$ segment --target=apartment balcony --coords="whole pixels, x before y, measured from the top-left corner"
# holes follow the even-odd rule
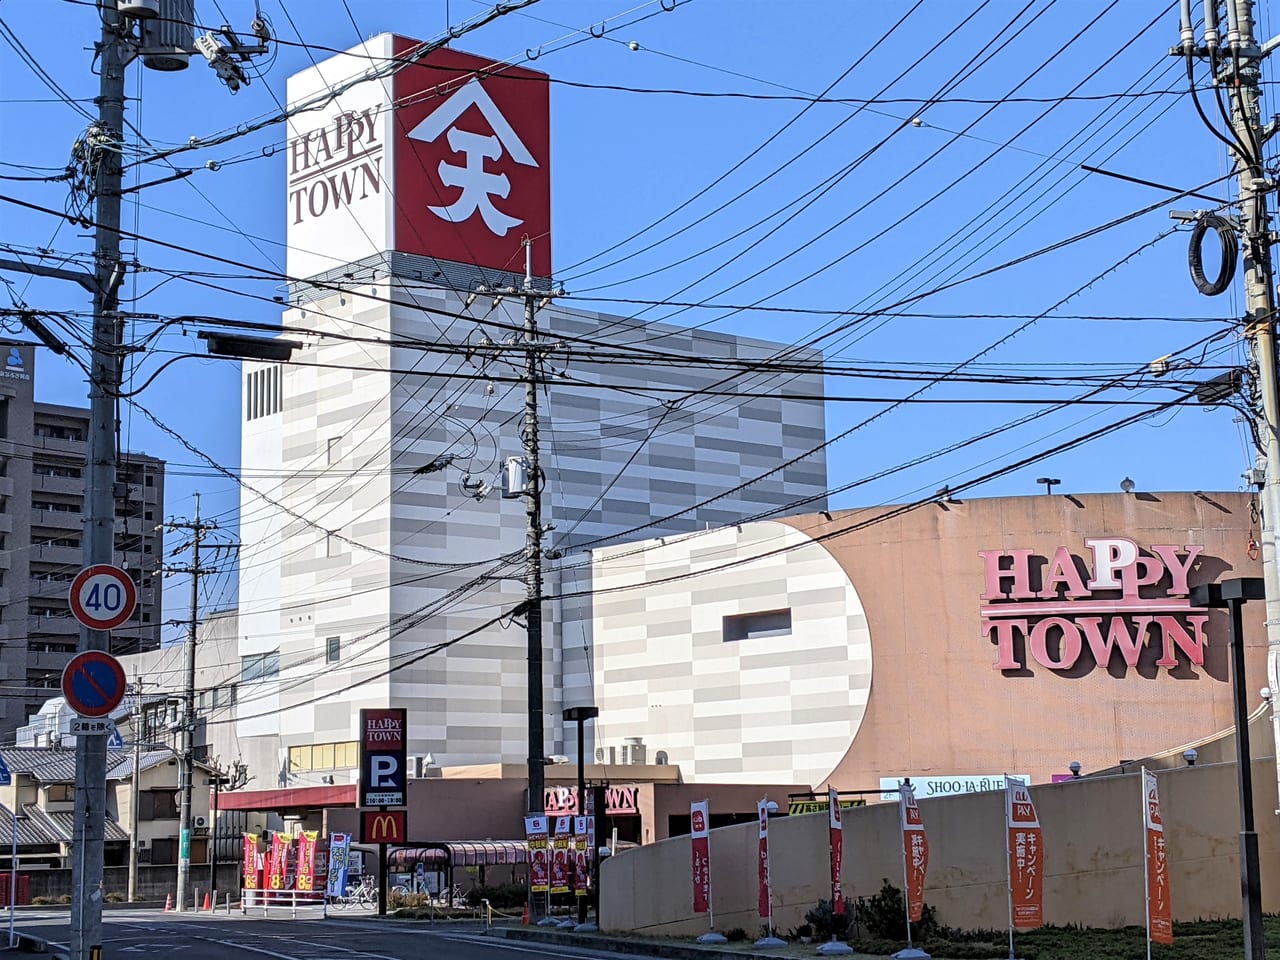
[[[31,599],[64,598],[68,597],[71,581],[47,580],[31,577],[27,594]]]
[[[60,643],[66,638],[78,637],[80,624],[72,617],[69,610],[65,616],[36,615],[27,617],[27,631],[51,637],[56,637]]]
[[[83,440],[71,440],[48,437],[35,437],[33,442],[34,450],[38,452],[42,450],[55,454],[83,459],[87,454],[87,442]]]
[[[14,526],[12,514],[8,513],[0,513],[0,534],[7,534],[13,532]]]
[[[8,606],[11,602],[11,591],[9,587],[5,586],[0,586],[0,607]]]
[[[43,671],[60,673],[74,654],[73,652],[34,652],[28,649],[26,662],[28,670]]]
[[[81,568],[84,564],[84,551],[82,546],[56,546],[44,544],[33,544],[29,549],[29,556],[32,561],[36,561],[64,566],[75,569]]]
[[[4,476],[0,478],[0,497],[13,497],[15,486],[13,477]]]
[[[32,478],[32,492],[41,492],[79,497],[83,497],[84,487],[84,478],[48,476],[35,473]]]
[[[68,510],[41,508],[31,509],[30,516],[30,524],[32,528],[45,528],[58,531],[69,530],[82,530],[84,523],[83,511],[79,508]]]

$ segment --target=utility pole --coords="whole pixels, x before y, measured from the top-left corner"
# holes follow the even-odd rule
[[[524,300],[525,396],[522,438],[526,479],[524,490],[508,489],[507,496],[524,495],[526,503],[526,531],[525,566],[526,600],[524,606],[527,636],[528,680],[527,700],[528,718],[528,812],[541,815],[545,810],[545,748],[543,682],[543,606],[542,540],[544,532],[542,517],[543,478],[539,458],[539,429],[538,388],[543,379],[539,374],[540,356],[536,315],[538,310],[564,291],[556,289],[534,287],[532,239],[523,240],[525,248],[525,277],[522,287],[491,288],[480,286],[478,293],[520,298]],[[535,915],[535,899],[530,889],[530,914]]]
[[[1181,45],[1170,52],[1185,58],[1195,98],[1193,61],[1207,59],[1215,88],[1206,96],[1219,97],[1224,89],[1230,102],[1230,136],[1225,138],[1233,158],[1238,187],[1239,227],[1243,239],[1246,304],[1243,332],[1250,345],[1255,387],[1254,406],[1260,471],[1253,471],[1254,485],[1260,487],[1262,505],[1260,531],[1268,646],[1268,672],[1273,689],[1280,689],[1280,569],[1276,538],[1280,509],[1280,427],[1275,335],[1275,292],[1271,247],[1274,240],[1267,197],[1277,188],[1264,167],[1263,145],[1278,130],[1275,119],[1264,130],[1259,117],[1260,63],[1278,45],[1275,39],[1260,48],[1254,33],[1253,0],[1225,0],[1226,22],[1225,46],[1218,26],[1219,0],[1204,0],[1204,46],[1196,46],[1190,0],[1182,0]],[[1245,956],[1249,960],[1260,960],[1265,954],[1262,924],[1258,841],[1249,816],[1242,816],[1241,845]],[[1206,124],[1218,133],[1197,100],[1195,104]],[[1273,726],[1280,730],[1273,710]]]
[[[191,564],[187,566],[164,566],[165,574],[184,573],[190,575],[190,615],[184,649],[184,663],[183,708],[181,720],[181,756],[179,821],[180,831],[175,903],[175,910],[180,913],[186,909],[186,897],[190,882],[192,822],[192,803],[194,772],[194,731],[196,720],[195,696],[196,648],[199,620],[199,585],[201,577],[218,572],[217,568],[201,565],[201,546],[206,536],[219,528],[215,521],[203,522],[200,517],[200,496],[197,492],[194,518],[190,521],[170,520],[165,527],[172,532],[183,531],[190,534]]]
[[[88,469],[84,503],[84,565],[111,564],[114,556],[115,499],[113,494],[117,476],[116,404],[120,385],[122,326],[116,295],[125,270],[120,261],[120,227],[125,79],[125,50],[122,20],[114,2],[100,3],[101,33],[97,52],[99,73],[98,117],[94,134],[96,219],[91,363]],[[107,739],[101,736],[76,737],[76,776],[72,847],[72,907],[70,921],[70,950],[73,960],[97,960],[101,953],[102,935]],[[109,650],[109,632],[82,628],[78,650]]]

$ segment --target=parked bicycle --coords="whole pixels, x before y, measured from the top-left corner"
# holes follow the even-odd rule
[[[378,906],[379,892],[375,880],[370,876],[365,876],[357,883],[349,884],[344,895],[329,898],[330,905],[340,909],[350,906]]]

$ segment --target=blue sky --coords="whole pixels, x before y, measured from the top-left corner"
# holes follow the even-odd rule
[[[968,279],[1167,199],[1165,192],[1080,170],[1083,163],[1170,185],[1225,199],[1233,196],[1225,150],[1193,112],[1181,63],[1167,52],[1179,40],[1175,5],[1092,0],[868,2],[739,0],[544,0],[459,39],[459,49],[530,65],[553,76],[552,143],[553,258],[568,304],[797,343],[821,333],[832,364],[935,374],[957,366],[995,382],[939,382],[906,404],[863,424],[886,405],[833,398],[828,407],[829,464],[832,487],[884,474],[833,496],[836,507],[899,502],[993,471],[1179,395],[1170,382],[1207,379],[1244,358],[1230,320],[1243,311],[1237,285],[1216,299],[1198,295],[1186,272],[1187,238],[1161,207],[1048,253]],[[283,272],[285,216],[283,129],[280,125],[174,159],[194,175],[129,194],[125,228],[185,249],[126,243],[143,268],[125,283],[136,312],[161,316],[194,313],[277,323],[279,283],[207,278],[205,286],[156,271],[228,272],[197,254],[209,253]],[[201,61],[175,75],[129,67],[129,118],[154,145],[182,144],[279,111],[287,76],[364,37],[389,30],[424,40],[489,8],[473,1],[260,0],[280,38],[266,71],[233,97]],[[1002,473],[966,495],[1035,494],[1039,475],[1062,478],[1061,492],[1116,491],[1126,475],[1143,490],[1238,489],[1253,456],[1235,410],[1188,405],[1045,460]],[[192,334],[174,326],[139,355],[130,374],[137,401],[215,461],[235,469],[239,455],[239,371],[230,361],[186,358],[147,380],[174,352],[204,352]],[[88,121],[1,43],[0,176],[57,174]],[[53,82],[91,113],[96,9],[73,0],[4,0],[0,18]],[[236,486],[126,407],[126,444],[170,460],[167,513],[188,517],[198,490],[206,512],[235,527]],[[2,243],[81,255],[92,247],[85,231],[61,218],[0,204]],[[82,312],[72,322],[85,329],[87,304],[77,287],[6,272],[0,307],[13,297],[38,310]],[[1065,400],[1172,352],[1182,360],[1165,379],[1096,395],[1108,405],[1073,404],[1001,430],[1044,405],[994,401]],[[83,405],[87,387],[77,367],[42,353],[36,395],[46,401]],[[835,398],[902,398],[927,384],[924,380],[831,377],[827,393]],[[61,211],[68,202],[67,184],[2,179],[0,194]],[[247,31],[255,6],[245,0],[199,1],[197,20]],[[132,183],[162,179],[170,170],[159,164],[131,168]],[[891,314],[855,317],[841,311],[869,311],[915,297]],[[1271,4],[1263,3],[1259,32],[1271,36]],[[230,596],[226,578],[206,598],[212,604]],[[1213,203],[1184,197],[1171,206],[1194,210]],[[155,327],[144,319],[131,330],[138,338]]]

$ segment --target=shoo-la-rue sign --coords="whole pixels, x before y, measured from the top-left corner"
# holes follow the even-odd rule
[[[1171,668],[1180,665],[1179,651],[1190,664],[1203,666],[1207,609],[1191,606],[1188,577],[1204,547],[1197,545],[1154,545],[1144,551],[1131,539],[1121,537],[1085,538],[1079,555],[1060,545],[1049,556],[1029,549],[978,551],[985,565],[985,592],[981,595],[982,632],[997,648],[996,670],[1020,671],[1033,662],[1052,670],[1069,670],[1088,659],[1105,669],[1117,652],[1127,666],[1137,666],[1144,647],[1158,644],[1157,666]]]

